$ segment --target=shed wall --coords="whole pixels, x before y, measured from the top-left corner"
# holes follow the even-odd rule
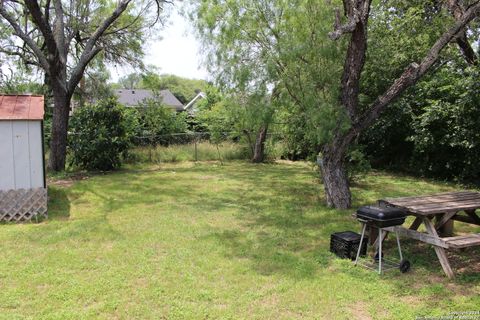
[[[41,121],[0,121],[0,191],[4,191],[14,189],[44,188],[43,156]]]

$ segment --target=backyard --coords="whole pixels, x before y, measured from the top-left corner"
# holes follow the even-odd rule
[[[330,234],[337,231],[359,230],[359,224],[352,216],[353,210],[334,210],[324,206],[323,192],[315,168],[304,162],[283,162],[255,165],[239,161],[221,163],[215,162],[187,162],[127,167],[115,173],[61,176],[49,180],[49,219],[40,223],[4,224],[1,229],[2,257],[0,261],[0,319],[29,318],[66,319],[94,318],[191,319],[222,318],[286,319],[299,318],[334,319],[413,319],[417,316],[440,316],[456,311],[460,312],[477,310],[480,303],[480,252],[478,248],[456,252],[452,260],[457,276],[453,281],[445,277],[431,247],[412,240],[402,240],[403,249],[414,267],[410,273],[404,274],[394,271],[381,276],[336,257],[329,252]],[[374,171],[352,184],[354,208],[387,196],[405,196],[455,190],[461,187],[450,184]],[[473,230],[458,222],[455,229],[460,232]],[[387,248],[393,245],[392,239],[386,241]]]

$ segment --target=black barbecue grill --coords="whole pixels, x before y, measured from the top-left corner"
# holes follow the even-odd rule
[[[379,228],[383,228],[393,226],[402,225],[406,218],[405,212],[399,209],[395,208],[388,208],[390,207],[383,208],[371,206],[365,206],[358,209],[356,214],[357,218],[363,222],[367,223],[369,226],[373,226]]]
[[[365,240],[365,234],[367,226],[371,228],[377,228],[379,233],[377,241],[377,249],[375,257],[376,262],[378,259],[378,270],[379,274],[382,274],[382,270],[390,269],[398,267],[401,272],[407,272],[410,268],[410,262],[403,259],[398,232],[395,227],[403,224],[406,218],[406,213],[400,209],[386,207],[384,208],[372,206],[365,206],[358,209],[356,213],[356,217],[363,225],[359,246],[357,247],[362,248],[363,241]],[[393,226],[396,237],[400,259],[398,263],[387,260],[383,258],[382,243],[388,231],[391,231]],[[355,264],[359,264],[360,250],[358,250],[356,255]],[[365,267],[373,268],[371,265],[363,264]],[[384,228],[389,228],[389,230],[384,230]]]

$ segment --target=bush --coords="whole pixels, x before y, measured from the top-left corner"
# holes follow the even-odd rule
[[[180,143],[189,142],[187,137],[181,134],[185,132],[186,134],[188,125],[186,115],[185,113],[176,113],[175,111],[155,100],[147,100],[142,103],[138,109],[140,128],[138,135],[142,137],[141,140],[135,139],[137,145],[158,145],[168,145],[172,143]],[[179,134],[181,135],[172,135],[174,134]]]
[[[399,169],[422,175],[478,183],[480,179],[480,163],[477,158],[480,153],[480,111],[478,107],[480,103],[480,70],[479,66],[461,69],[459,65],[452,62],[436,70],[435,74],[418,83],[414,89],[404,94],[403,98],[393,104],[372,127],[363,134],[360,140],[374,167]]]
[[[424,113],[415,120],[414,124],[415,134],[410,139],[415,145],[412,164],[424,174],[448,178],[455,178],[462,181],[479,182],[480,178],[480,164],[478,160],[480,152],[480,114],[478,110],[480,99],[471,95],[466,95],[452,103],[445,101],[435,101],[425,109]]]
[[[128,151],[130,144],[131,137],[133,134],[132,130],[138,126],[137,118],[134,113],[126,110],[126,108],[119,106],[117,102],[113,99],[109,99],[98,103],[97,105],[88,105],[76,110],[72,117],[70,126],[71,130],[69,138],[69,150],[71,153],[71,164],[85,169],[110,170],[117,168],[121,165],[121,159]]]

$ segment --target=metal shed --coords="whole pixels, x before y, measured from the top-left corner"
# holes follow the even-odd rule
[[[0,221],[23,221],[47,216],[47,191],[45,171],[43,123],[44,111],[44,97],[32,95],[0,95]]]

